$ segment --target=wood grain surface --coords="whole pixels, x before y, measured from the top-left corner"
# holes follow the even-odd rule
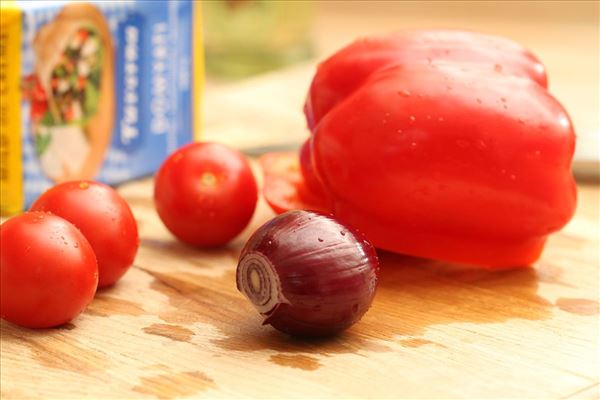
[[[374,304],[362,321],[337,338],[310,341],[293,339],[262,324],[257,313],[235,288],[234,274],[239,252],[248,234],[273,215],[261,199],[251,226],[226,248],[203,252],[176,242],[159,221],[151,201],[152,180],[145,180],[123,186],[120,191],[132,206],[140,228],[141,246],[134,266],[116,286],[100,291],[88,309],[71,323],[59,328],[33,331],[1,322],[1,395],[2,399],[49,398],[97,398],[102,397],[167,399],[185,397],[224,398],[483,398],[597,398],[599,394],[599,336],[598,269],[600,188],[581,185],[578,213],[564,230],[551,238],[541,260],[531,268],[493,272],[381,252],[382,276]]]

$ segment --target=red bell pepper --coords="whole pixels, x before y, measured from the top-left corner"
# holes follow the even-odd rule
[[[335,54],[320,65],[308,93],[305,112],[312,135],[301,151],[300,164],[296,154],[267,155],[263,160],[266,176],[264,192],[268,202],[279,212],[292,208],[315,208],[331,212],[339,219],[360,229],[378,248],[416,256],[490,267],[509,267],[530,265],[539,257],[548,235],[564,226],[573,215],[576,201],[576,189],[570,169],[576,138],[568,115],[560,104],[547,90],[544,68],[535,56],[517,44],[506,39],[463,31],[411,31],[383,39],[357,41]]]

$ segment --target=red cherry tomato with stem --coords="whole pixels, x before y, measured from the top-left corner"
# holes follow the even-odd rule
[[[257,185],[249,164],[243,155],[239,152],[217,143],[192,143],[181,148],[175,152],[164,162],[156,176],[154,195],[157,212],[165,225],[178,239],[192,245],[204,247],[211,247],[223,245],[240,233],[248,224],[254,212],[257,201]]]

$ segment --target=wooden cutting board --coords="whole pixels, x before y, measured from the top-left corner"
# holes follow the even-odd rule
[[[356,326],[333,339],[306,341],[292,339],[260,323],[260,317],[235,289],[234,272],[240,248],[249,233],[273,215],[262,200],[250,227],[227,248],[209,251],[194,250],[175,241],[157,219],[151,199],[152,182],[147,180],[127,185],[120,190],[132,206],[139,223],[142,242],[135,265],[115,287],[100,291],[85,313],[62,328],[32,331],[1,322],[1,395],[2,399],[111,397],[168,399],[177,397],[334,398],[366,397],[373,398],[472,398],[491,397],[514,398],[599,398],[598,209],[600,190],[596,187],[580,187],[580,202],[576,217],[563,231],[550,239],[542,259],[532,268],[498,272],[491,272],[396,255],[382,254],[382,279],[372,308]]]
[[[542,259],[531,268],[492,272],[408,257],[382,253],[382,276],[374,304],[362,321],[337,338],[306,341],[291,338],[261,324],[259,316],[236,289],[234,275],[240,248],[253,230],[274,215],[261,199],[251,225],[233,243],[222,249],[202,251],[178,243],[162,226],[153,208],[151,178],[122,186],[119,190],[132,206],[140,227],[141,246],[133,268],[115,287],[100,291],[90,307],[73,322],[56,329],[32,331],[1,322],[0,382],[2,399],[110,397],[164,399],[183,397],[228,398],[418,398],[600,398],[599,251],[600,187],[580,185],[578,213],[568,226],[550,239]],[[283,145],[306,135],[299,110],[309,69],[288,72],[289,96],[278,96],[278,104],[268,108],[260,99],[271,98],[282,88],[268,79],[238,85],[234,91],[207,91],[206,139],[222,140],[241,147]]]

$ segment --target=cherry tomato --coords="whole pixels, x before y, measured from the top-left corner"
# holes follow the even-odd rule
[[[74,224],[83,233],[90,243],[98,259],[99,275],[99,287],[105,287],[113,284],[122,277],[133,263],[139,243],[137,224],[127,203],[115,190],[108,186],[97,182],[89,181],[72,181],[57,185],[41,195],[31,207],[31,211],[47,211],[64,218]]]
[[[220,144],[212,143],[192,143],[177,150],[164,162],[156,176],[154,194],[157,212],[165,225],[175,236],[184,242],[197,246],[209,247],[218,246],[226,243],[242,231],[248,224],[254,212],[257,201],[257,186],[250,165],[241,153]]]
[[[63,218],[42,212],[28,212],[12,218],[0,225],[0,281],[1,293],[0,312],[3,319],[18,325],[31,328],[48,328],[66,323],[81,313],[92,300],[96,291],[98,280],[98,269],[95,255],[89,242],[77,228]]]

